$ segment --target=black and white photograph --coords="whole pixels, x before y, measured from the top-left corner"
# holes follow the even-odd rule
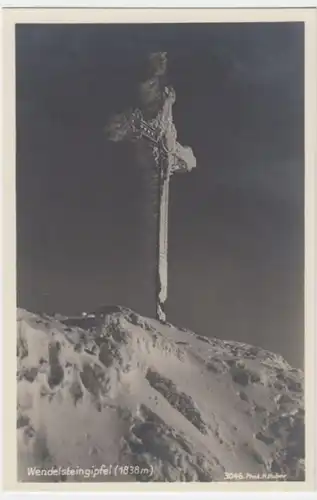
[[[100,483],[255,483],[305,483],[307,476],[305,433],[305,167],[305,23],[301,21],[221,22],[157,22],[154,12],[152,22],[97,22],[77,23],[49,22],[15,23],[15,61],[16,331],[16,418],[17,482],[23,483]]]

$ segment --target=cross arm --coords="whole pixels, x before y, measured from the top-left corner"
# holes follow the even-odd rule
[[[182,146],[180,143],[176,142],[174,154],[172,155],[170,169],[171,174],[178,172],[182,173],[185,172],[189,172],[193,170],[197,165],[196,158],[191,147],[186,146]]]
[[[137,109],[134,110],[130,109],[129,110],[112,116],[104,130],[108,140],[115,142],[118,142],[124,140],[128,140],[133,141],[139,139],[143,136],[155,143],[158,143],[161,137],[161,133],[158,127],[154,127],[144,120],[141,110]]]
[[[119,141],[132,139],[133,133],[133,125],[135,118],[135,113],[131,108],[123,112],[113,115],[109,121],[104,129],[107,139],[114,142],[119,142]]]

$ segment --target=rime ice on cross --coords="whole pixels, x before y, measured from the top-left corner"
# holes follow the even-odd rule
[[[157,112],[153,118],[146,120],[139,108],[115,115],[107,127],[107,134],[109,139],[114,141],[127,140],[147,140],[150,145],[154,161],[159,173],[157,186],[159,199],[159,214],[157,232],[157,243],[158,247],[157,258],[156,316],[158,320],[165,322],[166,318],[164,307],[167,298],[168,272],[168,219],[169,185],[170,176],[176,172],[188,172],[196,167],[196,159],[191,148],[180,145],[177,141],[177,133],[173,122],[172,109],[176,96],[174,89],[169,86],[162,85],[162,78],[165,74],[166,68],[166,53],[155,53],[150,55],[149,61],[152,66],[152,73],[148,79],[140,85],[143,96],[147,106],[158,103]]]

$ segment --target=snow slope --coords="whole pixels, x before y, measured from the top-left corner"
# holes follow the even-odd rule
[[[20,309],[17,318],[18,393],[17,416],[19,481],[223,481],[229,479],[249,480],[258,478],[281,480],[304,480],[304,437],[303,372],[290,367],[282,357],[254,346],[199,336],[189,331],[142,317],[128,309],[117,306],[102,308],[94,312],[94,317],[58,319],[44,315],[36,315]],[[31,467],[55,468],[54,476],[37,476]],[[70,473],[69,466],[78,471]]]

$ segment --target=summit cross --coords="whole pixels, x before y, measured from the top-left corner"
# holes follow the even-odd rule
[[[148,142],[158,175],[157,190],[159,205],[159,210],[156,234],[157,255],[156,264],[156,316],[159,321],[166,322],[165,305],[168,293],[168,229],[169,191],[170,177],[176,172],[189,172],[196,167],[196,159],[191,148],[181,145],[177,140],[177,132],[173,122],[172,107],[176,99],[176,94],[172,86],[166,86],[163,82],[166,71],[167,56],[164,52],[150,54],[149,61],[152,71],[149,78],[139,85],[142,106],[135,108],[114,116],[107,126],[107,134],[109,139],[115,141],[125,140],[138,141],[144,140]],[[157,110],[149,117],[144,116],[152,105]]]

